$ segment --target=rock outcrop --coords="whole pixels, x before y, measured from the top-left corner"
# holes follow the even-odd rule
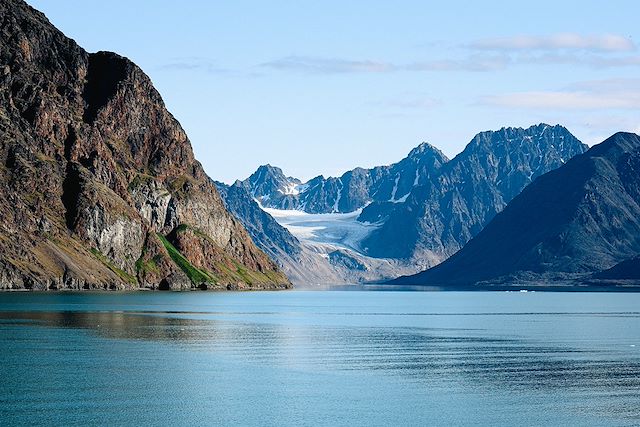
[[[20,0],[0,0],[0,288],[58,289],[67,288],[149,288],[188,289],[196,287],[245,289],[286,288],[290,283],[270,259],[256,247],[241,224],[227,212],[215,187],[194,157],[188,138],[180,125],[168,111],[148,77],[128,59],[109,52],[88,53],[50,24],[45,16]]]

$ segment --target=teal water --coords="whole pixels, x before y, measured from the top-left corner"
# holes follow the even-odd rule
[[[244,425],[267,426],[541,425],[612,426],[640,425],[640,294],[549,293],[291,292],[266,293],[0,293],[0,425]]]

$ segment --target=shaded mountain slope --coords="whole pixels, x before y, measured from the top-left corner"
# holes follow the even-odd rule
[[[538,178],[519,195],[472,240],[462,249],[442,264],[417,275],[397,279],[394,283],[405,284],[468,286],[482,282],[486,284],[497,283],[554,281],[579,278],[611,267],[640,253],[640,136],[628,133],[618,133],[585,153],[574,158],[565,165]],[[615,273],[615,269],[603,275]]]

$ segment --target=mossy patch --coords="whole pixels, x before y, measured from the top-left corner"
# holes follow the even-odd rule
[[[182,176],[177,177],[170,182],[169,185],[170,190],[177,196],[186,196],[188,191],[190,187],[195,186],[196,182],[192,177],[184,175],[180,175]]]
[[[158,264],[162,258],[158,255],[157,255],[150,259],[145,260],[146,250],[143,250],[142,254],[135,264],[136,272],[139,274],[155,273],[159,273],[160,269],[159,270]]]
[[[131,191],[135,189],[140,187],[147,186],[153,181],[156,179],[152,176],[147,174],[142,173],[138,173],[129,184],[128,187],[129,191]]]
[[[138,284],[137,278],[121,269],[112,263],[108,258],[95,248],[91,248],[90,252],[107,267],[113,272],[117,275],[125,282],[134,285]]]
[[[158,237],[163,244],[168,253],[171,258],[181,269],[185,273],[192,283],[196,284],[207,283],[217,283],[217,279],[215,275],[205,270],[199,269],[191,264],[178,250],[175,246],[168,241],[166,237],[161,234],[157,234]]]

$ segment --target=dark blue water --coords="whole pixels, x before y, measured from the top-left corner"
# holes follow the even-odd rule
[[[170,425],[343,426],[412,425],[640,425],[640,294],[336,292],[193,293],[0,293],[0,425]]]

